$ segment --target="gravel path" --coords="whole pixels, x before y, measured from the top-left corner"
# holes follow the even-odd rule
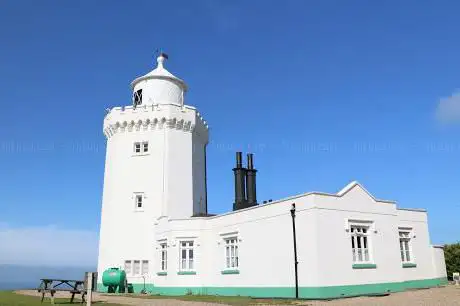
[[[297,305],[320,306],[456,306],[460,306],[460,286],[447,286],[445,287],[394,293],[388,296],[378,297],[368,297],[348,298],[330,301],[299,301]],[[93,295],[95,301],[102,301],[126,305],[151,306],[221,306],[224,304],[182,301],[169,299],[144,299],[131,297],[111,296],[102,295],[97,293]],[[29,290],[16,291],[21,294],[38,296],[36,291]],[[65,293],[57,296],[68,298],[69,294]],[[261,304],[253,304],[261,306]]]
[[[196,302],[182,301],[170,299],[148,299],[131,297],[115,296],[111,296],[95,293],[93,293],[93,302],[100,301],[107,302],[124,305],[149,306],[202,306],[222,306],[223,304],[210,303]],[[35,290],[20,290],[15,293],[26,295],[37,296],[41,295]],[[68,298],[70,301],[70,294],[66,292],[57,292],[55,295],[56,298]],[[79,305],[77,302],[75,305]]]

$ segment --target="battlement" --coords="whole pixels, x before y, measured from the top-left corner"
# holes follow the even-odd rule
[[[173,104],[155,104],[155,105],[115,107],[108,111],[104,119],[104,126],[103,131],[107,139],[118,133],[146,130],[159,130],[166,128],[180,130],[187,132],[196,132],[197,134],[205,136],[206,144],[208,140],[208,126],[206,122],[199,112],[194,107],[185,105],[181,106]]]

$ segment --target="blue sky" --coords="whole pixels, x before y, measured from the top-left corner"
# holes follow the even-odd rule
[[[155,64],[154,53],[159,47],[169,54],[168,69],[186,81],[190,88],[185,103],[198,107],[209,124],[211,141],[208,150],[208,206],[211,212],[224,212],[232,208],[234,151],[254,151],[258,177],[258,200],[276,199],[308,191],[336,192],[352,180],[357,180],[378,198],[396,200],[401,207],[427,208],[429,215],[431,238],[434,243],[456,242],[460,234],[457,217],[460,213],[459,185],[460,181],[460,98],[457,94],[460,86],[460,43],[458,39],[460,2],[454,1],[261,1],[185,1],[1,1],[0,8],[0,100],[2,104],[0,138],[0,245],[11,246],[0,262],[36,263],[42,245],[30,243],[44,232],[65,244],[66,236],[83,240],[89,252],[69,260],[71,264],[95,263],[103,178],[105,146],[102,125],[105,108],[130,104],[130,83],[134,78],[151,70]],[[17,253],[29,253],[29,257],[18,260]],[[76,247],[67,242],[68,253]]]

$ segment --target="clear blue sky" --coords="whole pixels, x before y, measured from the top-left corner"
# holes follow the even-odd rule
[[[460,128],[456,123],[447,125],[436,117],[441,99],[455,94],[460,85],[459,1],[331,1],[183,1],[5,1],[0,2],[0,142],[0,227],[12,230],[49,227],[97,234],[100,216],[105,150],[102,125],[105,108],[130,104],[130,81],[154,68],[154,50],[161,48],[169,54],[168,70],[187,81],[190,89],[185,102],[197,107],[209,123],[211,140],[208,151],[208,205],[210,212],[224,212],[232,208],[234,151],[254,151],[258,177],[258,200],[275,199],[309,191],[336,192],[352,180],[357,180],[378,198],[396,200],[401,207],[427,208],[429,215],[431,237],[434,244],[459,240]]]

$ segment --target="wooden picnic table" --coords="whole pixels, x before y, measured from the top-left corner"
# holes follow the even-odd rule
[[[51,301],[54,305],[54,294],[59,291],[62,292],[67,292],[71,293],[71,298],[70,302],[73,303],[74,298],[76,294],[81,294],[82,298],[81,303],[85,302],[86,289],[84,287],[84,281],[80,280],[53,279],[49,279],[45,278],[46,279],[42,279],[38,289],[37,288],[38,292],[42,294],[41,301],[42,303],[47,292],[51,294]]]

